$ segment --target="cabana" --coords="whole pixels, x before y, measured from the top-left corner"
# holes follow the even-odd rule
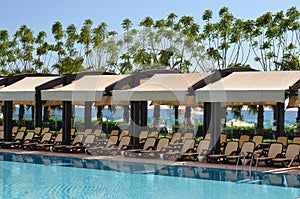
[[[300,85],[299,83],[300,77],[300,71],[285,71],[259,72],[249,71],[247,72],[234,72],[218,81],[201,88],[195,91],[196,99],[197,102],[204,102],[204,104],[211,104],[213,108],[211,119],[212,132],[213,134],[220,133],[221,116],[220,112],[221,102],[224,106],[229,105],[247,105],[251,104],[262,105],[276,105],[278,109],[277,120],[277,135],[284,135],[284,104],[287,97],[293,95],[293,93],[297,91]]]
[[[193,97],[187,96],[188,88],[200,80],[211,74],[207,73],[198,73],[182,74],[177,73],[173,74],[155,74],[148,80],[142,84],[133,88],[125,90],[113,90],[112,95],[114,100],[122,101],[141,102],[145,102],[147,105],[147,101],[152,101],[152,104],[158,105],[172,105],[178,108],[179,105],[197,107],[198,105]],[[175,115],[175,122],[178,118],[178,109],[174,109],[177,110],[177,116]],[[139,131],[137,131],[134,137],[139,137]],[[142,117],[147,118],[147,112],[146,111]]]
[[[160,69],[156,69],[158,70],[150,70],[140,71],[133,73],[129,76],[123,79],[116,83],[106,87],[106,92],[111,95],[113,95],[113,91],[118,90],[130,89],[140,85],[144,83],[155,74],[170,74],[179,73],[176,71]],[[129,133],[130,131],[131,139],[131,143],[136,144],[138,143],[138,137],[141,130],[146,128],[147,126],[147,111],[148,105],[147,101],[130,101],[130,109],[131,107],[130,115],[131,119]],[[113,96],[113,100],[121,101],[114,97]]]
[[[63,87],[44,90],[41,92],[42,96],[42,100],[48,101],[53,101],[57,102],[61,101],[68,104],[63,105],[68,108],[69,111],[67,113],[63,113],[63,126],[68,125],[69,129],[71,124],[71,119],[70,115],[72,111],[71,108],[71,103],[81,105],[85,104],[85,116],[84,114],[85,122],[85,128],[91,128],[91,107],[94,102],[98,102],[102,104],[106,104],[108,105],[114,103],[110,99],[110,97],[106,96],[105,87],[117,82],[124,78],[128,75],[111,75],[113,74],[102,75],[88,74],[84,76]],[[69,141],[69,137],[66,132],[63,140]]]
[[[22,75],[9,76],[1,80],[0,84],[6,86],[0,90],[0,100],[4,102],[4,132],[5,132],[4,136],[5,140],[12,140],[12,131],[11,133],[12,125],[12,109],[13,103],[26,104],[33,105],[36,111],[35,118],[35,126],[42,127],[42,105],[40,97],[40,91],[41,89],[50,88],[57,85],[64,83],[64,79],[58,76],[41,74],[20,74]],[[36,89],[39,85],[40,89]]]

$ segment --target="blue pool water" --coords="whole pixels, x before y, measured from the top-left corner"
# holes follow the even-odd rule
[[[2,199],[15,198],[60,198],[76,198],[80,199],[87,198],[113,198],[131,199],[140,198],[149,198],[153,199],[160,198],[203,198],[207,199],[222,198],[226,199],[255,198],[290,199],[300,197],[300,176],[288,174],[289,175],[258,173],[253,173],[249,178],[249,172],[245,171],[240,171],[237,176],[235,171],[192,167],[170,166],[160,166],[152,164],[144,164],[123,162],[69,158],[28,155],[19,155],[7,153],[0,153],[0,195]]]

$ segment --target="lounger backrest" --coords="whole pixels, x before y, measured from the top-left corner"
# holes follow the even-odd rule
[[[61,143],[62,141],[62,133],[61,133],[57,134],[57,135],[54,142],[57,143]]]
[[[223,133],[221,134],[220,135],[220,143],[222,143],[226,142],[227,136],[227,135]]]
[[[70,134],[71,136],[75,135],[76,129],[75,128],[71,128]]]
[[[25,132],[27,128],[26,126],[22,126],[18,131],[20,131]]]
[[[174,132],[174,133],[170,142],[170,144],[173,144],[179,142],[181,138],[181,132]]]
[[[197,153],[200,154],[206,154],[208,152],[210,145],[210,140],[203,139],[205,140],[201,140],[198,145],[197,149]]]
[[[184,142],[183,146],[182,147],[182,153],[186,153],[188,150],[193,149],[195,144],[195,140],[191,139],[186,139]]]
[[[233,141],[229,141],[226,146],[225,148],[224,155],[230,155],[233,151],[237,151],[239,144],[239,142]]]
[[[141,131],[139,136],[139,140],[140,142],[144,140],[148,137],[148,131]]]
[[[283,145],[282,143],[272,143],[270,146],[268,153],[268,157],[273,158],[275,158],[277,154],[281,154],[282,153]]]
[[[156,149],[159,150],[160,150],[167,147],[169,143],[169,139],[167,138],[162,138],[160,139],[159,139]]]
[[[111,131],[110,136],[118,136],[119,134],[119,130],[118,130],[115,129]]]
[[[41,132],[42,128],[40,127],[35,127],[34,132],[35,135],[39,135]]]
[[[87,135],[87,136],[84,141],[85,146],[86,145],[89,144],[93,144],[95,140],[95,135],[91,134]]]
[[[43,128],[41,135],[42,136],[46,133],[50,132],[50,128],[48,127],[44,127],[46,128]],[[62,129],[61,128],[60,133],[62,133]]]
[[[281,143],[284,145],[287,145],[288,138],[285,136],[280,136],[278,137],[276,142]]]
[[[255,148],[256,147],[261,144],[262,144],[263,138],[263,136],[259,135],[255,135],[255,137],[254,135],[252,140],[255,144]]]
[[[111,147],[109,146],[116,145],[118,141],[118,139],[120,137],[116,136],[110,136],[106,145],[106,147]]]
[[[209,140],[211,139],[211,134],[209,133],[207,133],[204,138],[204,139]]]
[[[28,132],[25,137],[24,140],[32,140],[35,134],[34,132]]]
[[[102,130],[100,129],[95,129],[94,132],[94,134],[96,137],[100,137],[101,136]]]
[[[4,126],[2,126],[4,125],[0,126],[0,131],[4,131]]]
[[[77,134],[79,135],[76,135],[72,143],[72,145],[76,145],[78,143],[82,143],[83,139],[83,135],[81,134]]]
[[[244,155],[247,155],[248,153],[252,153],[254,152],[255,144],[254,142],[247,141],[246,143],[245,141],[241,149],[241,153]]]
[[[119,149],[125,148],[124,147],[129,145],[130,143],[130,136],[124,136],[121,140],[118,146]]]
[[[52,137],[52,133],[48,132],[49,133],[45,133],[42,138],[41,143],[48,141],[50,141]]]
[[[84,137],[86,137],[91,134],[92,134],[92,129],[85,129],[84,133]]]
[[[123,130],[120,135],[118,141],[121,141],[122,137],[127,136],[129,135],[129,131],[125,130]]]
[[[183,136],[183,142],[188,139],[192,139],[194,135],[192,135],[194,134],[190,132],[186,132]]]
[[[0,131],[0,140],[3,140],[4,138],[4,131]]]
[[[19,131],[16,135],[14,139],[15,140],[22,140],[24,136],[25,132],[21,131]]]
[[[241,135],[239,141],[239,146],[237,147],[242,148],[244,142],[249,141],[250,137],[249,135]]]
[[[298,144],[289,144],[287,147],[286,154],[286,158],[292,159],[295,158],[298,154],[299,156],[300,149],[300,145]]]
[[[18,126],[14,126],[13,128],[12,126],[12,134],[16,134],[18,131]]]
[[[296,144],[300,144],[300,137],[294,137],[292,141],[292,143]]]
[[[153,137],[157,139],[159,134],[159,132],[157,131],[152,131],[149,136],[149,137]]]
[[[144,143],[143,149],[146,150],[150,147],[154,147],[155,146],[156,138],[154,137],[148,137],[146,140],[145,145]]]

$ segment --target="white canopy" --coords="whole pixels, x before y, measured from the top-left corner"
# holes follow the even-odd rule
[[[24,101],[34,101],[35,99],[35,87],[39,86],[54,79],[58,78],[58,76],[44,76],[42,77],[26,77],[23,79],[1,89],[0,90],[0,100],[9,101],[17,101],[15,100]]]
[[[131,89],[125,90],[113,90],[113,100],[122,101],[141,101],[145,100],[164,101],[174,101],[185,102],[188,88],[208,75],[208,73],[204,74],[194,73],[189,74],[156,74],[149,79],[149,80],[142,84],[138,86]]]
[[[79,79],[74,81],[70,84],[62,87],[42,91],[42,100],[50,100],[54,101],[58,100],[63,101],[103,101],[103,94],[105,91],[105,87],[106,87],[120,80],[127,75],[86,75]]]
[[[274,102],[285,102],[286,92],[290,87],[300,80],[300,71],[283,71],[261,72],[234,72],[218,81],[201,88],[196,91],[196,100],[199,102],[243,102],[247,103],[255,102],[259,103]]]

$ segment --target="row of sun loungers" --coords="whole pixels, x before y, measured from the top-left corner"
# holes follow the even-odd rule
[[[210,134],[206,135],[203,140],[197,141],[193,139],[193,133],[189,132],[182,134],[179,132],[175,132],[171,139],[165,138],[158,138],[158,132],[154,131],[150,133],[146,131],[141,132],[139,139],[139,145],[137,149],[130,145],[129,131],[125,131],[113,130],[110,134],[109,138],[105,138],[101,137],[101,129],[93,131],[87,128],[83,133],[75,135],[75,129],[72,134],[74,138],[71,145],[62,145],[62,133],[60,132],[55,136],[47,129],[35,129],[34,132],[25,133],[25,131],[18,130],[15,135],[13,141],[9,142],[5,141],[0,141],[0,148],[15,148],[27,150],[45,150],[59,152],[83,152],[94,155],[121,155],[127,157],[138,157],[157,158],[175,160],[179,159],[184,160],[203,161],[204,159],[208,162],[227,163],[238,163],[243,164],[251,159],[256,163],[264,162],[268,167],[280,163],[284,166],[290,166],[295,162],[299,162],[300,143],[300,138],[295,138],[291,144],[288,145],[287,138],[283,136],[278,138],[276,143],[272,143],[269,147],[264,147],[262,141],[263,137],[259,135],[253,137],[251,141],[249,135],[242,135],[238,141],[227,141],[225,133],[220,135],[220,139],[221,151],[212,151],[211,140]]]

